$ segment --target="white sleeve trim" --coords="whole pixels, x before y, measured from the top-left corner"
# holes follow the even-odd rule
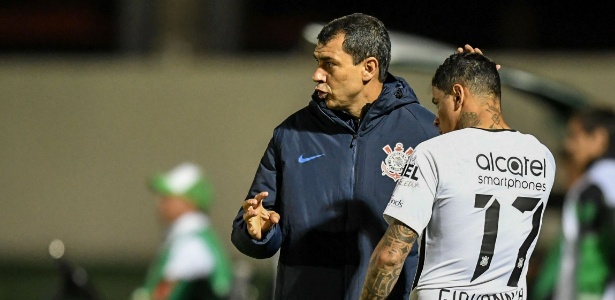
[[[409,159],[407,164],[402,173],[402,178],[398,181],[390,200],[384,212],[384,218],[390,224],[393,218],[398,220],[411,228],[420,235],[430,221],[438,182],[437,169],[432,157],[419,145]]]

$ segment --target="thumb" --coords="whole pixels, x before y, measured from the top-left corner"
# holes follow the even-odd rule
[[[271,223],[275,224],[279,223],[280,217],[280,216],[277,212],[273,211],[270,211],[269,219],[271,222]]]

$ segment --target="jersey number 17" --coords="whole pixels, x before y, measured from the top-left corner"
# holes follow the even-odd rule
[[[480,252],[474,273],[471,281],[473,281],[489,269],[494,253],[495,245],[497,237],[500,212],[500,202],[495,198],[493,202],[486,210],[483,238]],[[534,213],[532,219],[532,228],[527,237],[519,248],[517,257],[514,268],[507,285],[511,287],[517,287],[519,279],[521,275],[523,267],[526,261],[526,255],[531,245],[535,240],[538,234],[540,225],[540,221],[544,205],[541,203]],[[511,205],[523,213],[534,210],[540,202],[540,198],[517,197]],[[489,202],[493,195],[477,194],[475,197],[475,208],[485,208]]]

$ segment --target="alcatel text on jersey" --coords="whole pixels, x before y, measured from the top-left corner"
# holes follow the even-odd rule
[[[546,159],[538,160],[525,157],[520,158],[515,156],[507,157],[495,155],[491,152],[487,154],[478,154],[475,159],[477,167],[484,171],[502,173],[494,175],[478,175],[478,184],[502,186],[509,188],[513,188],[528,189],[540,191],[546,191],[547,187],[545,182],[537,181],[541,178],[546,178],[547,171],[546,164]],[[521,177],[532,177],[533,181],[505,176],[509,174]]]

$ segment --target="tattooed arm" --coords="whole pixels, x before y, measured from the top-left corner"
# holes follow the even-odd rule
[[[415,231],[399,221],[395,220],[389,227],[372,254],[363,287],[360,299],[364,300],[371,299],[386,299],[393,288],[399,277],[406,258],[418,236]]]

